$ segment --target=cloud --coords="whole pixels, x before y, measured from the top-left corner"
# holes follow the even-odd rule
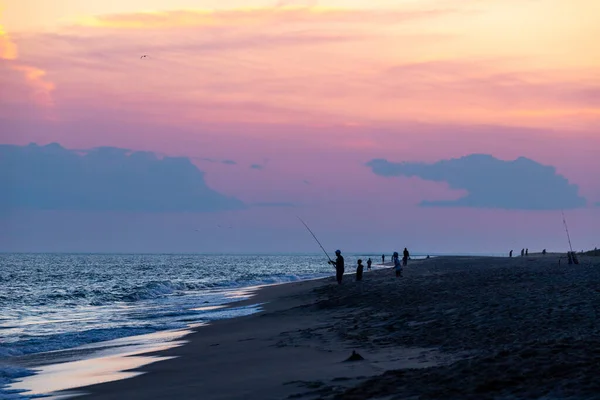
[[[432,164],[418,163],[396,163],[381,159],[373,159],[366,164],[377,175],[387,177],[401,176],[416,177],[431,181],[448,183],[452,189],[462,189],[469,191],[467,195],[457,200],[443,201],[425,201],[420,204],[424,206],[486,208],[539,210],[568,209],[586,206],[586,200],[578,194],[578,186],[569,183],[566,178],[556,173],[555,168],[551,166],[546,166],[524,157],[511,161],[499,160],[490,155],[473,154],[459,158],[440,161]]]
[[[573,62],[569,68],[549,63],[535,64],[537,48],[531,50],[532,60],[517,59],[511,51],[494,51],[495,59],[481,62],[480,43],[471,42],[477,34],[467,33],[457,21],[465,11],[465,6],[452,2],[410,5],[387,2],[367,5],[371,8],[330,8],[319,6],[245,8],[214,10],[189,10],[103,15],[52,32],[12,35],[21,59],[46,71],[60,89],[53,92],[63,119],[80,118],[74,108],[99,109],[118,107],[124,111],[143,111],[152,122],[184,123],[204,121],[223,123],[235,115],[236,122],[247,123],[355,124],[385,123],[409,120],[553,127],[586,128],[596,125],[600,117],[600,81],[595,68],[577,68],[572,66],[590,64]],[[435,59],[458,54],[459,59]],[[141,62],[140,54],[147,54],[151,57]],[[29,76],[43,76],[30,70]],[[440,24],[429,23],[446,17]]]
[[[253,203],[252,205],[256,207],[285,207],[283,208],[290,207],[297,207],[297,205],[293,203],[287,202],[259,202],[257,203]]]
[[[275,6],[276,7],[298,6],[298,5],[302,6],[313,7],[317,6],[319,2],[319,0],[279,0]]]
[[[508,60],[488,59],[444,59],[432,61],[409,63],[394,66],[383,72],[380,79],[386,79],[386,84],[379,93],[382,97],[399,99],[419,97],[433,105],[440,100],[455,99],[458,93],[466,111],[480,111],[486,107],[492,107],[496,110],[515,111],[517,115],[544,116],[577,112],[591,115],[600,116],[600,76],[592,70],[582,68],[577,75],[575,71],[537,70],[522,70],[499,65]]]
[[[244,204],[239,200],[219,194],[206,185],[203,172],[197,169],[186,157],[168,157],[160,158],[150,152],[132,152],[126,149],[102,147],[84,151],[66,149],[55,143],[45,146],[30,145],[26,146],[0,145],[0,192],[5,193],[0,199],[0,209],[82,210],[87,211],[193,212],[206,212],[244,208]]]
[[[250,164],[250,169],[260,170],[264,169],[264,166],[260,164],[252,164],[251,166]]]
[[[219,160],[211,158],[201,157],[189,157],[192,159],[201,160],[199,161],[204,161],[212,163],[220,163],[226,165],[237,165],[237,162],[233,160],[227,159],[223,160]]]
[[[457,12],[453,9],[431,9],[409,10],[387,9],[365,9],[339,8],[316,6],[297,6],[281,5],[276,7],[266,7],[244,8],[221,10],[182,10],[106,15],[94,16],[80,20],[77,26],[90,29],[101,28],[117,30],[163,29],[182,29],[190,27],[230,27],[257,26],[325,21],[329,23],[361,23],[386,22],[395,23],[411,20],[435,17]]]
[[[55,88],[54,83],[44,79],[46,71],[37,67],[23,63],[19,60],[17,44],[11,38],[0,24],[0,62],[0,75],[3,75],[2,70],[6,63],[9,69],[20,72],[32,91],[33,98],[36,103],[41,106],[52,107],[54,104],[52,93]]]

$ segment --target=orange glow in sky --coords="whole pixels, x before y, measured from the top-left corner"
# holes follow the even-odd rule
[[[0,53],[5,61],[19,62],[11,67],[22,72],[23,79],[37,94],[29,99],[43,106],[55,105],[68,120],[73,106],[106,107],[106,101],[162,122],[168,109],[168,120],[185,125],[199,120],[217,123],[234,119],[239,123],[346,124],[388,124],[397,121],[502,125],[577,129],[585,131],[599,121],[600,49],[595,40],[600,36],[600,3],[594,0],[493,1],[425,0],[390,1],[386,0],[264,1],[260,0],[227,2],[180,0],[129,0],[117,2],[83,2],[76,0],[24,0],[5,3],[0,34]],[[23,101],[9,96],[4,102]],[[149,56],[140,62],[141,54]]]

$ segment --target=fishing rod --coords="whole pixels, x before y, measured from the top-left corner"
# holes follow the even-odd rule
[[[569,233],[568,228],[565,217],[564,212],[565,211],[561,210],[563,220],[563,224],[564,224],[567,236],[570,249],[571,253],[573,253],[573,251],[570,237]]]
[[[333,262],[326,251],[321,244],[315,235],[305,222],[298,216],[297,218],[298,218],[311,234],[316,241],[327,257],[332,264]]]

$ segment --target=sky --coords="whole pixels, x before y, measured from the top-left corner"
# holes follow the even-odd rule
[[[0,0],[0,251],[137,252],[316,252],[320,249],[296,217],[302,217],[329,251],[390,253],[407,247],[421,253],[506,253],[511,249],[567,251],[568,243],[561,211],[565,214],[575,251],[600,246],[600,46],[600,2],[593,0],[227,0],[129,0],[94,2],[74,0]]]

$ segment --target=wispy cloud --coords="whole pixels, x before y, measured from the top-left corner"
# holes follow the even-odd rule
[[[13,36],[12,47],[2,53],[13,54],[18,43],[21,59],[28,65],[36,65],[39,70],[28,68],[19,71],[38,83],[38,94],[51,93],[67,112],[84,106],[89,110],[114,107],[145,115],[147,119],[175,124],[187,124],[202,121],[225,123],[234,115],[237,123],[298,123],[313,126],[332,123],[349,126],[397,123],[408,120],[425,120],[445,123],[494,124],[539,127],[591,129],[600,119],[600,77],[593,67],[543,68],[527,59],[511,59],[506,52],[492,56],[482,51],[470,53],[472,36],[457,28],[457,19],[468,6],[459,9],[458,2],[432,2],[432,6],[349,9],[309,5],[217,10],[183,10],[94,16],[55,32]],[[49,72],[60,91],[44,79],[44,70]],[[369,147],[368,140],[355,142],[356,147]],[[140,60],[140,54],[149,54],[149,59]],[[432,23],[441,17],[444,24]]]
[[[196,27],[220,27],[263,26],[267,24],[282,24],[325,21],[329,23],[351,23],[372,24],[375,20],[379,22],[399,22],[416,19],[429,18],[456,12],[454,9],[401,10],[393,9],[382,10],[364,9],[338,8],[315,6],[303,6],[284,5],[276,7],[263,7],[221,10],[184,10],[96,16],[83,19],[76,24],[83,27],[138,30],[143,29],[164,29]]]
[[[259,207],[285,207],[283,208],[292,207],[297,207],[297,205],[293,203],[285,202],[260,202],[251,204],[252,206]]]
[[[33,92],[34,101],[41,106],[50,107],[54,105],[52,93],[55,88],[55,84],[45,79],[46,71],[37,67],[24,63],[19,60],[18,49],[17,44],[13,41],[9,35],[0,24],[0,60],[6,63],[10,69],[20,72]],[[0,63],[0,72],[3,67]]]

